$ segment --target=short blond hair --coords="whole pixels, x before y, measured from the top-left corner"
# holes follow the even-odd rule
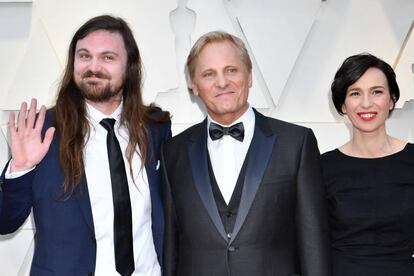
[[[212,31],[201,36],[195,43],[191,49],[187,59],[185,71],[186,70],[187,77],[189,77],[189,82],[193,79],[199,54],[201,53],[205,46],[211,43],[224,42],[229,42],[234,45],[239,52],[240,56],[248,71],[251,72],[252,68],[252,63],[248,52],[243,41],[239,38],[233,35],[223,31]]]

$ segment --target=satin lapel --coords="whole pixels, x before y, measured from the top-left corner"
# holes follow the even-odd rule
[[[82,177],[81,186],[82,192],[76,194],[76,199],[78,202],[82,213],[92,233],[96,233],[94,231],[94,227],[92,213],[90,200],[89,195],[86,178],[85,176]]]
[[[201,199],[209,215],[221,236],[227,241],[226,234],[224,227],[221,220],[213,194],[211,186],[210,179],[208,172],[207,155],[207,139],[206,120],[200,124],[200,129],[189,143],[188,148],[190,163],[191,168],[195,187],[198,192]]]
[[[276,136],[271,130],[266,121],[266,117],[256,112],[255,132],[249,148],[249,158],[245,176],[244,184],[240,203],[237,216],[230,243],[232,243],[240,230],[244,222],[252,204],[265,172],[271,155]]]

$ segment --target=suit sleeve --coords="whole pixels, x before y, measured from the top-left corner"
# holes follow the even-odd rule
[[[32,204],[32,182],[35,174],[35,170],[33,170],[28,173],[16,178],[10,179],[5,179],[5,172],[8,165],[7,163],[0,179],[0,234],[7,234],[16,231],[25,221],[31,212]]]
[[[36,168],[25,174],[19,177],[11,179],[5,179],[5,173],[8,165],[7,163],[2,173],[0,179],[0,234],[7,234],[16,231],[26,220],[30,213],[33,205],[33,195],[32,191],[33,181],[36,174]],[[50,127],[54,125],[54,110],[46,110],[45,120],[41,134],[43,141],[46,130]],[[37,119],[37,113],[36,118]]]
[[[176,270],[178,254],[178,228],[174,202],[169,181],[168,174],[168,170],[166,166],[165,157],[165,147],[162,147],[161,152],[161,162],[162,174],[163,194],[164,207],[165,221],[164,243],[163,258],[163,270],[164,276],[173,276],[177,275]]]
[[[324,197],[324,187],[322,181],[320,161],[320,156],[316,139],[310,128],[304,138],[298,173],[297,186],[297,200],[296,213],[298,242],[302,275],[309,276],[331,276],[331,271],[330,252],[329,247],[330,243],[330,239],[327,216]]]

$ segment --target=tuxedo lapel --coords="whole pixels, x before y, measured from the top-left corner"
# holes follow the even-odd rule
[[[273,145],[276,139],[276,135],[272,131],[270,127],[267,123],[267,119],[262,115],[255,111],[256,120],[254,133],[248,153],[248,162],[245,177],[242,194],[237,216],[230,243],[232,243],[240,230],[244,222],[252,204],[263,177],[272,153]]]
[[[198,127],[191,138],[188,147],[189,158],[195,187],[210,217],[223,239],[227,241],[226,233],[219,214],[212,190],[208,172],[207,155],[207,131],[206,120],[204,120]]]

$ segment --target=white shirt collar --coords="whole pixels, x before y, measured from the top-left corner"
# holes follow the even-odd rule
[[[255,114],[252,107],[249,105],[247,111],[246,109],[245,113],[232,123],[229,125],[232,125],[241,122],[243,123],[245,131],[245,137],[247,136],[248,137],[247,142],[248,140],[248,144],[250,144],[251,138],[253,135],[255,123]],[[211,122],[213,122],[223,126],[223,125],[215,121],[208,114],[207,119],[207,133]],[[208,136],[209,142],[213,142],[212,141],[209,135]]]
[[[241,122],[243,122],[244,125],[249,125],[254,124],[255,119],[255,115],[252,107],[249,104],[248,108],[242,116],[241,116],[236,120],[230,124],[228,125],[224,125],[219,123],[212,119],[210,115],[207,116],[208,124],[207,122],[207,127],[209,127],[210,123],[213,122],[220,125],[224,126],[228,126]]]
[[[105,118],[112,118],[116,120],[116,124],[120,125],[119,124],[120,119],[123,107],[123,102],[121,101],[119,105],[114,111],[112,114],[108,115],[104,114],[90,104],[86,103],[86,108],[87,116],[90,121],[92,125],[98,125],[101,120]]]

